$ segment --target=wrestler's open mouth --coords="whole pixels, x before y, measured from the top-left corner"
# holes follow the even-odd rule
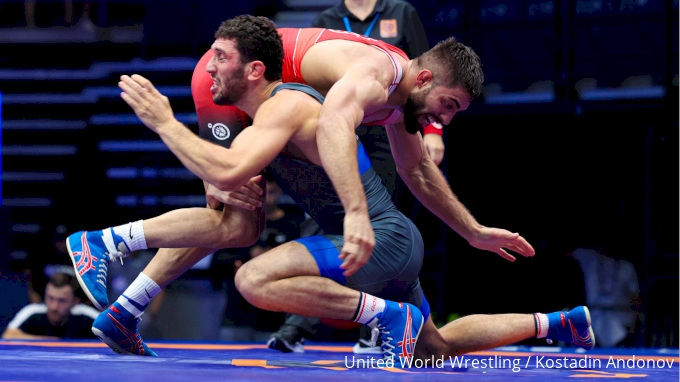
[[[421,126],[423,127],[427,126],[431,124],[438,128],[442,128],[442,125],[440,121],[433,116],[429,114],[426,114],[421,116]]]

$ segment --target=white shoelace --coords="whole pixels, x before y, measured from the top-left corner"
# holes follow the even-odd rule
[[[102,286],[106,287],[107,276],[108,268],[108,262],[100,262],[98,268],[97,283],[101,284]],[[108,258],[109,261],[114,261],[119,258],[122,266],[123,264],[123,258],[128,256],[128,254],[121,253],[119,252],[111,254],[107,252],[103,254]]]
[[[370,346],[376,346],[378,336],[381,334],[385,335],[385,339],[383,339],[381,343],[381,347],[383,352],[383,358],[385,358],[385,355],[389,355],[391,359],[394,359],[395,355],[393,351],[394,347],[391,342],[393,338],[389,336],[390,332],[385,330],[385,326],[378,325],[376,327],[372,328],[371,333],[371,337]]]

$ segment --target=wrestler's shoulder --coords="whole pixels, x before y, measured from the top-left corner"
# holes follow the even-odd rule
[[[316,109],[322,107],[319,102],[307,93],[298,90],[290,89],[282,89],[264,103],[262,105],[258,111],[258,116],[265,112],[270,118],[272,113],[275,113],[278,117],[289,121],[298,120],[301,118],[306,118],[308,113],[312,112]]]

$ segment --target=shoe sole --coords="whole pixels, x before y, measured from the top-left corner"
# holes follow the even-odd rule
[[[270,338],[267,342],[268,348],[280,351],[284,353],[304,353],[304,348],[301,346],[297,346],[297,344],[294,346],[290,346],[286,341],[280,340],[276,338]]]
[[[66,242],[67,250],[71,259],[74,268],[74,272],[79,283],[84,293],[97,309],[101,310],[105,308],[105,306],[101,306],[96,300],[87,287],[84,281],[78,271],[75,258],[71,249],[70,244],[70,240],[67,238]]]
[[[356,354],[382,354],[382,351],[380,347],[366,348],[364,348],[355,344],[353,348],[353,353]]]
[[[95,336],[96,336],[110,348],[115,352],[119,354],[126,355],[137,355],[124,350],[114,341],[107,336],[100,330],[94,327],[90,328]]]
[[[592,341],[592,343],[591,347],[586,350],[591,350],[595,348],[596,342],[595,336],[591,325],[591,318],[590,313],[588,307],[584,307],[584,309],[588,326],[589,335]]]

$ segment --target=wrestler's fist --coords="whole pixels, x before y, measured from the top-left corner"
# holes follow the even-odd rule
[[[172,123],[175,119],[168,98],[157,91],[157,90],[150,81],[143,77],[137,74],[130,76],[124,75],[120,77],[119,87],[122,91],[121,98],[131,107],[142,123],[155,132],[165,124]]]
[[[426,148],[430,157],[437,166],[439,166],[443,160],[445,147],[442,136],[435,134],[426,134],[423,139]]]
[[[371,225],[369,217],[367,213],[346,213],[344,220],[344,244],[339,257],[343,262],[339,268],[345,269],[344,276],[351,276],[360,268],[368,262],[375,246],[375,238],[373,228]]]

